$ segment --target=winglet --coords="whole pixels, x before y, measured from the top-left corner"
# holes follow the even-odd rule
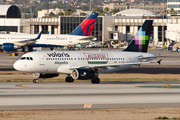
[[[162,59],[161,58],[160,60],[156,62],[160,65],[161,65],[161,63]]]
[[[42,32],[43,31],[41,31],[36,39],[40,39]]]

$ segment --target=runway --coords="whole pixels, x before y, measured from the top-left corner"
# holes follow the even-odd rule
[[[125,82],[119,81],[113,82],[101,82],[101,84],[92,84],[89,82],[82,82],[78,81],[74,83],[66,83],[62,82],[56,83],[37,83],[39,84],[31,83],[0,83],[0,110],[39,110],[46,109],[44,110],[55,109],[96,109],[109,108],[113,109],[124,108],[170,108],[180,108],[180,88],[164,88],[168,83],[172,86],[177,85],[175,86],[180,86],[180,81],[165,81],[151,82],[147,81],[141,82],[135,81],[137,82]],[[161,88],[152,88],[140,87],[143,86],[164,86]]]
[[[79,81],[75,81],[75,83],[67,83],[63,82],[53,83],[54,82],[46,83],[40,83],[36,84],[29,82],[14,82],[0,83],[0,110],[37,110],[76,109],[102,109],[135,108],[180,108],[180,88],[164,88],[168,83],[172,86],[180,86],[180,81],[143,81],[131,81],[127,82],[119,81],[109,81],[105,82],[103,81],[99,84],[93,84],[89,81],[85,82]],[[158,55],[167,56],[171,57],[164,57],[160,66],[155,63],[143,65],[139,68],[133,68],[120,71],[120,73],[134,73],[159,74],[171,74],[175,75],[179,74],[180,67],[179,56],[180,53],[170,52],[165,51],[167,50],[149,50],[149,52]],[[8,56],[8,54],[0,54],[0,71],[14,71],[12,64],[22,55],[16,56]],[[157,86],[155,87],[140,87],[142,86]],[[92,50],[97,50],[95,49],[89,49]],[[158,60],[162,58],[157,58]]]

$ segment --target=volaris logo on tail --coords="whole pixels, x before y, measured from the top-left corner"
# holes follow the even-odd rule
[[[145,45],[147,43],[145,42],[149,40],[149,36],[147,34],[146,36],[146,31],[142,31],[142,28],[141,28],[134,38],[133,40],[135,40],[135,44],[139,46],[139,49],[142,49],[142,45]]]

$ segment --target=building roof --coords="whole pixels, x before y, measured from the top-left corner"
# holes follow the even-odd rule
[[[156,16],[158,15],[150,11],[139,9],[126,9],[128,10],[121,11],[115,14],[115,16]]]
[[[0,18],[21,18],[21,11],[19,7],[15,5],[0,5],[1,10],[0,11]]]

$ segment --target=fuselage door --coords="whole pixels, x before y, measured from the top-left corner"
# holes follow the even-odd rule
[[[45,65],[45,60],[46,56],[41,53],[39,53],[39,65]]]
[[[127,61],[128,63],[131,62],[131,55],[130,54],[126,54],[127,56]]]

